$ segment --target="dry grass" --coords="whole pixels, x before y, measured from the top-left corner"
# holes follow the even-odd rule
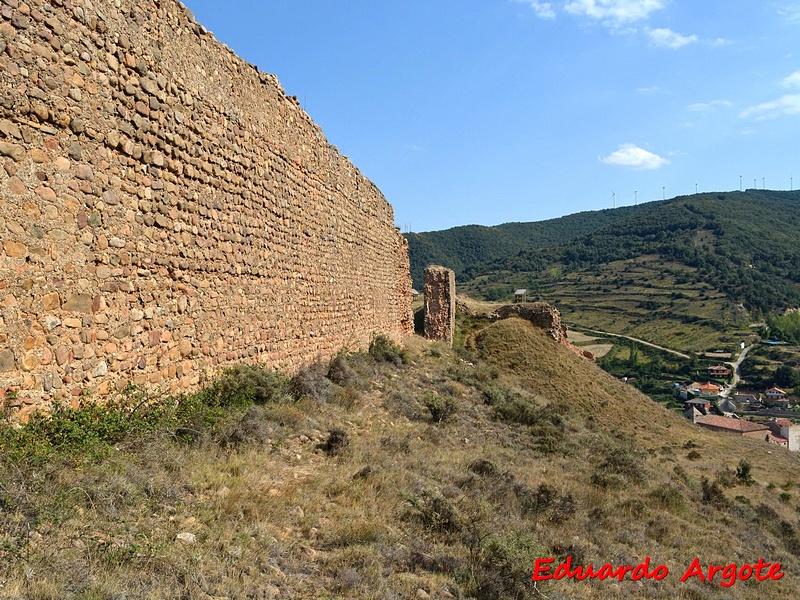
[[[57,461],[39,468],[4,460],[1,473],[0,598],[410,598],[532,598],[724,598],[796,597],[800,595],[797,522],[800,469],[797,456],[757,441],[712,434],[691,425],[557,344],[526,322],[508,318],[474,335],[472,355],[413,338],[406,346],[406,362],[377,362],[367,355],[339,356],[332,389],[315,378],[302,398],[233,411],[225,425],[191,443],[176,440],[166,429],[120,443],[114,455],[93,462]],[[569,553],[580,564],[636,564],[646,555],[672,572],[663,582],[567,581],[531,586],[530,577],[535,557],[564,558]],[[779,582],[738,583],[729,591],[716,585],[677,581],[695,555],[706,563],[752,562],[761,557],[782,563],[787,576]],[[729,487],[732,473],[743,456],[751,462],[755,485]],[[426,401],[433,397],[445,399],[457,408],[444,419],[433,419]],[[719,495],[704,503],[703,478],[717,483]],[[195,536],[192,544],[177,540],[182,532]]]

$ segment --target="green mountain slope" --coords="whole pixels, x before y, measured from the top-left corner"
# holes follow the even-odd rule
[[[448,230],[405,234],[409,244],[412,278],[416,287],[422,288],[424,268],[431,264],[439,264],[454,270],[458,280],[470,279],[479,273],[483,265],[529,250],[556,245],[622,220],[650,205],[641,205],[636,207],[623,207],[618,209],[584,212],[546,221],[525,223],[517,222],[491,226],[471,225],[452,228]]]
[[[464,274],[459,280],[461,291],[485,299],[509,299],[515,288],[527,288],[529,299],[542,299],[557,305],[568,321],[610,332],[636,336],[684,350],[739,343],[746,335],[747,324],[760,313],[779,313],[800,303],[800,193],[751,190],[744,192],[699,194],[640,206],[624,214],[608,210],[607,223],[600,225],[595,213],[572,215],[564,228],[558,220],[540,223],[564,234],[560,240],[554,235],[551,243],[519,250],[522,241],[513,236],[503,257],[463,264],[442,263]],[[446,241],[440,256],[456,256],[457,238],[438,232]],[[474,257],[501,253],[501,249],[494,247],[480,252],[472,248]],[[433,234],[419,234],[437,250]],[[589,215],[584,232],[580,232],[582,219]]]

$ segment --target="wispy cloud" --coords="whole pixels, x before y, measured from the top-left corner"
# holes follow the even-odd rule
[[[570,15],[597,20],[608,26],[616,28],[624,24],[628,24],[648,18],[651,13],[665,7],[667,0],[563,0],[559,2],[545,2],[537,0],[513,0],[516,2],[529,5],[539,18],[550,20],[555,19],[558,12],[562,11]]]
[[[794,94],[792,95],[786,95],[776,100],[759,104],[745,109],[740,113],[740,117],[745,118],[754,118],[757,120],[766,120],[778,118],[783,116],[800,115],[800,94]]]
[[[788,23],[795,24],[800,24],[800,4],[789,4],[785,5],[778,9],[778,14],[785,19]]]
[[[637,88],[636,91],[637,93],[644,94],[650,94],[657,93],[661,91],[661,88],[658,86],[651,86],[653,87],[649,87]]]
[[[616,151],[606,157],[600,157],[601,161],[606,164],[625,167],[637,170],[652,170],[657,169],[669,164],[669,160],[648,151],[633,144],[624,144]]]
[[[712,47],[718,47],[730,45],[733,43],[732,41],[724,38],[717,38],[713,40],[706,40],[705,43]]]
[[[707,113],[715,110],[719,108],[729,108],[733,106],[732,102],[725,100],[714,100],[706,103],[696,103],[687,107],[689,111]]]
[[[800,87],[800,70],[798,70],[788,76],[782,80],[781,85],[788,88]]]
[[[552,20],[556,18],[556,12],[551,2],[541,2],[534,0],[516,0],[517,2],[529,5],[534,11],[537,17],[547,20]]]
[[[699,38],[695,35],[683,35],[666,28],[659,28],[653,29],[647,28],[646,32],[652,43],[656,46],[677,49],[690,44],[697,42]]]
[[[791,116],[800,114],[800,94],[787,94],[775,100],[766,102],[746,108],[740,114],[740,118],[753,118],[757,120],[768,120],[786,116]],[[800,70],[792,73],[779,82],[783,87],[790,88],[800,88]]]
[[[583,16],[602,21],[611,24],[622,24],[631,23],[648,18],[652,12],[662,9],[667,3],[663,0],[571,0],[564,7],[566,12],[574,15]]]

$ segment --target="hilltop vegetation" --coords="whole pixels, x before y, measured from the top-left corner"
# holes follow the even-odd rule
[[[330,365],[314,364],[291,380],[259,368],[232,369],[205,391],[178,402],[143,403],[135,390],[117,407],[62,409],[22,430],[2,430],[0,471],[3,597],[15,598],[478,598],[740,598],[793,597],[800,594],[800,540],[797,522],[800,469],[795,456],[761,442],[703,431],[611,377],[519,318],[498,322],[459,319],[467,349],[454,350],[416,338],[402,350],[379,338],[368,353],[342,353]],[[665,581],[570,581],[530,583],[535,558],[569,556],[578,564],[636,565],[646,556],[671,570]],[[781,581],[738,582],[731,590],[695,579],[678,581],[696,555],[705,564],[780,562],[786,575]]]
[[[490,227],[478,225],[470,225],[439,231],[405,234],[409,244],[412,278],[416,287],[422,288],[424,268],[430,264],[438,264],[453,269],[459,281],[469,280],[481,272],[485,265],[530,250],[559,244],[621,220],[641,209],[643,207],[623,207],[618,209],[584,212],[546,221],[525,223],[508,223]]]
[[[720,194],[701,194],[638,206],[612,221],[615,211],[607,211],[609,223],[597,228],[598,221],[585,213],[568,217],[570,238],[542,238],[541,247],[518,250],[521,240],[514,239],[504,256],[460,266],[465,278],[458,281],[461,292],[491,300],[508,300],[516,287],[528,289],[528,300],[541,299],[558,305],[567,321],[590,328],[636,336],[687,351],[737,344],[748,336],[748,323],[800,305],[800,192],[749,191]],[[458,238],[444,231],[420,235],[431,243],[442,238],[445,247],[458,244]],[[586,230],[578,234],[583,215],[587,216]],[[559,231],[559,220],[544,222]],[[419,261],[411,245],[412,265]],[[515,231],[534,231],[519,227]]]

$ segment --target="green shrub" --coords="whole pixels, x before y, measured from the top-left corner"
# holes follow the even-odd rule
[[[676,488],[667,484],[662,484],[650,492],[649,496],[661,507],[672,510],[681,510],[684,508],[685,504],[684,498],[679,489]]]
[[[458,404],[455,398],[451,396],[441,396],[435,393],[428,393],[422,401],[430,413],[432,421],[436,423],[442,423],[446,421],[458,411]]]
[[[70,459],[79,457],[90,460],[97,460],[113,452],[113,446],[130,436],[150,431],[164,424],[170,413],[170,406],[165,403],[149,405],[143,403],[136,397],[124,396],[118,399],[102,404],[86,399],[82,400],[77,408],[62,404],[55,405],[49,413],[43,412],[34,413],[27,425],[18,430],[8,426],[0,428],[0,452],[10,460],[39,464],[57,455]]]
[[[427,529],[437,532],[456,532],[462,530],[462,520],[457,510],[449,500],[437,492],[425,490],[418,496],[410,495],[406,499],[413,510],[413,514]]]
[[[747,486],[752,486],[755,482],[752,476],[752,466],[750,462],[745,459],[741,459],[737,467],[735,476],[739,484]]]
[[[406,361],[406,356],[404,351],[396,344],[384,335],[380,334],[374,336],[368,350],[368,355],[373,358],[376,362],[389,362],[399,366]]]
[[[209,406],[227,407],[232,406],[248,406],[252,404],[264,404],[276,402],[286,395],[289,388],[289,381],[280,373],[262,366],[244,364],[224,369],[217,379],[213,383],[198,394],[198,399]]]
[[[536,559],[547,554],[534,536],[526,531],[513,531],[509,533],[490,534],[482,543],[479,555],[472,569],[471,580],[467,582],[467,591],[478,600],[494,600],[499,598],[521,600],[534,597],[535,592],[531,578],[532,569]]]

